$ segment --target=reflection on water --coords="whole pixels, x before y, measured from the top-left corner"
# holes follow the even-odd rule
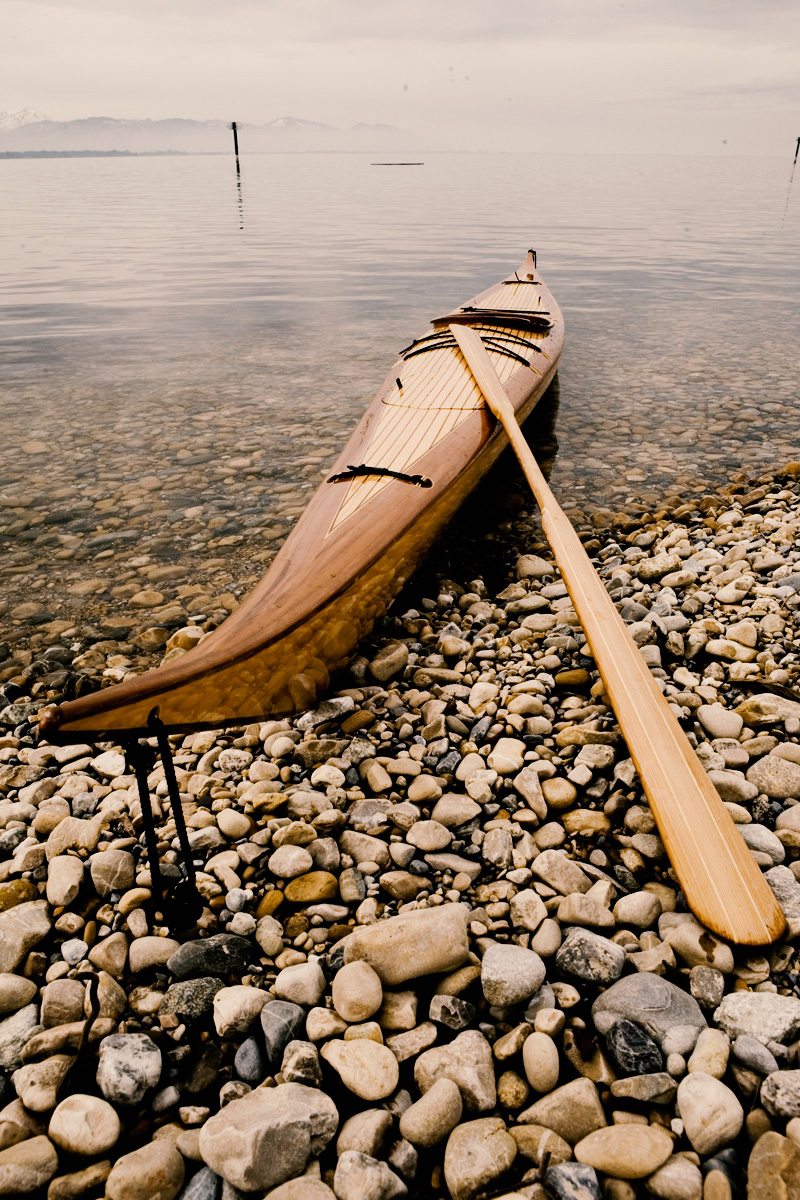
[[[415,172],[371,171],[369,155],[244,155],[237,177],[227,157],[4,161],[0,166],[0,344],[5,452],[0,468],[0,545],[8,587],[36,588],[60,612],[63,600],[109,612],[158,575],[158,564],[183,564],[187,583],[157,584],[164,605],[194,606],[190,585],[205,609],[223,589],[242,588],[264,568],[402,347],[430,320],[503,276],[535,244],[543,273],[564,310],[568,330],[559,391],[531,417],[529,433],[545,456],[559,409],[558,450],[550,481],[560,502],[578,518],[643,510],[665,496],[691,496],[743,469],[756,471],[796,457],[798,204],[790,205],[781,231],[787,164],[761,159],[438,154]],[[494,476],[492,497],[501,512],[515,486],[502,471]],[[96,592],[72,591],[96,579]]]

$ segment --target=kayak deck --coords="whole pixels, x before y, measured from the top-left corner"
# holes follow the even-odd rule
[[[480,334],[521,423],[554,377],[563,342],[563,323],[559,309],[537,271],[533,251],[518,270],[453,313],[433,321],[434,330],[402,351],[340,456],[260,583],[231,617],[186,654],[168,664],[98,692],[42,711],[40,731],[51,742],[149,735],[148,720],[153,712],[169,730],[185,731],[239,723],[296,711],[314,703],[329,686],[331,674],[346,664],[358,642],[386,610],[454,513],[508,443],[503,431],[495,423],[447,325],[466,321]]]

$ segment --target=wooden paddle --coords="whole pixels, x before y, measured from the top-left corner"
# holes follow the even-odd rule
[[[572,527],[556,501],[517,423],[515,414],[479,335],[467,326],[453,324],[449,327],[492,413],[499,419],[519,460],[540,509],[543,528],[579,618],[625,740],[636,767],[670,861],[691,910],[702,923],[718,935],[737,943],[759,945],[775,941],[786,928],[783,912],[673,714]]]

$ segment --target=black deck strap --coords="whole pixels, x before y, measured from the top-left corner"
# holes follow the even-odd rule
[[[410,475],[384,467],[366,465],[368,464],[352,465],[348,464],[346,471],[328,477],[327,483],[335,483],[349,481],[355,478],[373,476],[384,476],[424,488],[429,488],[433,486],[433,481],[428,477],[421,475]]]
[[[545,310],[536,310],[494,309],[466,306],[460,310],[435,319],[431,322],[435,327],[448,326],[452,324],[474,325],[478,324],[503,326],[510,328],[526,329],[535,332],[542,332],[551,328],[553,324],[549,312]]]
[[[487,349],[510,358],[526,366],[531,366],[528,359],[510,348],[510,346],[520,346],[537,353],[544,353],[539,346],[523,338],[505,331],[491,333],[492,326],[485,330],[477,329]],[[422,339],[408,348],[404,355],[405,361],[422,354],[442,349],[454,348],[458,345],[449,331],[441,330],[439,332]]]
[[[524,347],[538,353],[543,353],[540,345],[525,338],[517,334],[511,333],[506,330],[498,331],[487,332],[487,336],[482,340],[489,341],[501,341]]]
[[[532,310],[496,309],[468,306],[464,306],[461,311],[464,315],[477,314],[488,323],[494,323],[503,324],[507,317],[513,318],[506,324],[513,325],[525,325],[533,329],[552,327],[551,315],[548,310]]]
[[[487,335],[481,338],[488,349],[511,358],[526,366],[530,366],[529,361],[521,355],[505,346],[497,339]],[[425,353],[447,348],[454,348],[457,344],[455,339],[443,336],[440,340],[419,347],[411,350],[404,356],[406,360]]]
[[[180,932],[195,924],[203,909],[203,902],[197,888],[195,870],[189,841],[166,727],[153,710],[148,719],[148,726],[157,740],[181,852],[183,877],[163,899],[164,915],[172,932]]]
[[[431,333],[413,341],[399,352],[404,360],[419,352],[422,347],[431,343],[436,343],[430,348],[435,349],[440,348],[442,344],[455,345],[455,341],[447,328],[440,328]],[[539,345],[522,337],[517,333],[513,333],[506,329],[496,330],[490,323],[486,328],[486,334],[493,339],[506,341],[526,347],[538,353],[544,353]],[[482,322],[470,322],[481,335],[484,341],[488,339],[483,336]],[[450,342],[442,343],[444,338],[452,338]]]

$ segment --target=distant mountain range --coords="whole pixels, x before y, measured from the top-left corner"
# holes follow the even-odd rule
[[[197,121],[189,119],[133,120],[100,116],[62,122],[54,121],[29,108],[15,113],[0,113],[0,151],[132,151],[230,152],[232,145],[230,122],[221,120]],[[262,125],[238,122],[240,152],[320,150],[359,150],[370,151],[399,149],[415,140],[412,134],[389,125],[360,123],[347,130],[317,122],[285,115]]]
[[[0,130],[12,130],[24,125],[37,122],[45,122],[51,120],[48,116],[30,108],[26,108],[13,113],[4,111],[0,111]]]

